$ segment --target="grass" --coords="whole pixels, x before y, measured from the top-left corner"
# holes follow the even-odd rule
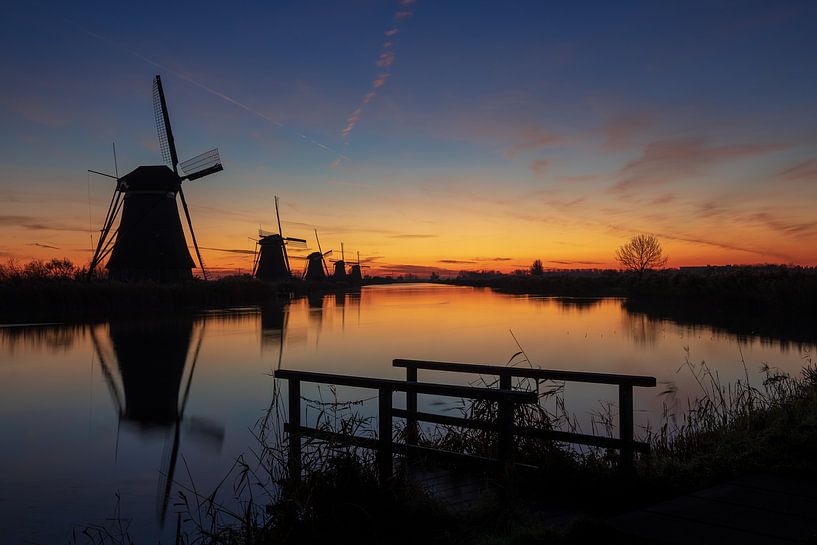
[[[754,387],[747,378],[725,385],[705,362],[695,364],[687,357],[682,367],[695,377],[701,392],[677,413],[670,410],[671,388],[664,393],[668,400],[661,427],[644,432],[654,451],[639,458],[635,473],[625,474],[617,470],[617,452],[597,448],[571,449],[545,441],[517,441],[516,460],[540,465],[543,469],[501,482],[501,501],[490,500],[468,512],[453,512],[401,472],[385,486],[378,482],[373,452],[341,442],[330,443],[305,438],[302,478],[293,481],[287,473],[287,437],[281,426],[285,416],[277,383],[269,410],[256,426],[257,449],[233,466],[231,498],[240,508],[231,510],[216,501],[217,491],[205,497],[188,484],[178,504],[186,513],[187,528],[193,528],[183,542],[234,545],[280,543],[316,543],[328,539],[366,543],[565,543],[634,543],[630,537],[618,534],[604,524],[605,517],[752,472],[778,472],[817,477],[817,369],[807,358],[801,375],[793,377],[766,367],[762,384]],[[323,389],[318,399],[307,400],[307,411],[319,428],[353,435],[374,436],[372,421],[358,414],[364,400],[340,402],[332,387]],[[435,428],[420,436],[425,446],[484,455],[493,454],[496,444],[492,434],[456,428]],[[544,385],[539,394],[557,409],[544,410],[545,402],[516,411],[516,424],[574,430],[577,424],[564,409],[560,385]],[[555,529],[541,523],[541,513],[553,506],[585,513],[566,528]],[[461,411],[469,418],[491,420],[497,408],[490,403],[463,404]],[[608,405],[597,414],[596,423],[603,430],[610,431],[614,408]],[[530,364],[521,350],[508,364]],[[522,382],[517,386],[530,389],[534,385]]]

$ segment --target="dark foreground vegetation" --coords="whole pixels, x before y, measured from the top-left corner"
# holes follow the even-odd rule
[[[653,452],[641,456],[632,472],[620,471],[617,452],[598,448],[571,450],[546,440],[517,440],[515,459],[539,468],[487,474],[494,492],[466,510],[451,509],[403,471],[387,484],[379,483],[373,453],[343,443],[307,442],[304,451],[304,474],[300,480],[291,480],[287,470],[287,436],[282,431],[283,411],[278,394],[257,429],[259,448],[246,459],[239,459],[222,487],[232,489],[202,496],[191,483],[183,488],[177,504],[185,514],[177,542],[222,545],[309,543],[461,543],[494,544],[650,543],[623,534],[608,522],[611,516],[741,476],[761,472],[817,479],[817,371],[809,359],[800,376],[788,376],[767,367],[762,387],[754,387],[746,380],[724,386],[706,364],[685,363],[701,388],[698,399],[676,406],[668,389],[664,424],[658,429],[642,431],[642,438],[650,443]],[[541,404],[518,409],[515,417],[517,424],[572,430],[576,424],[564,410],[560,385],[539,384]],[[496,447],[494,435],[476,430],[439,427],[424,433],[420,441],[426,446],[476,454],[490,454]],[[357,415],[358,402],[340,403],[331,399],[308,402],[317,413],[319,428],[357,436],[372,428],[372,422]],[[465,417],[488,419],[496,408],[484,401],[462,407]],[[571,513],[570,522],[553,527],[543,516],[556,508]],[[597,425],[612,432],[613,407],[597,414]],[[95,543],[119,543],[96,528]],[[230,496],[231,509],[215,498]],[[534,387],[523,382],[518,387]]]

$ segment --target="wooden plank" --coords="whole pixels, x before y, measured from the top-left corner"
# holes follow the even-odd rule
[[[377,453],[378,471],[381,485],[391,479],[393,468],[392,464],[393,448],[392,406],[393,396],[392,390],[381,389],[378,394],[379,400],[378,423],[378,442]]]
[[[419,369],[500,376],[510,371],[512,377],[519,377],[543,380],[551,380],[618,385],[623,384],[644,387],[656,387],[656,378],[648,376],[585,372],[569,371],[506,366],[418,360],[394,359],[393,366]]]
[[[328,384],[375,389],[389,389],[393,391],[409,392],[432,395],[497,401],[502,400],[508,400],[514,403],[535,403],[538,398],[537,392],[529,391],[504,390],[500,389],[417,382],[409,382],[398,380],[312,372],[281,369],[274,372],[274,377],[290,380],[299,380],[305,382]]]

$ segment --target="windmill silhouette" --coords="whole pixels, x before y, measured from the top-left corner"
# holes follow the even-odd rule
[[[328,255],[332,253],[332,250],[328,250],[327,252],[323,252],[319,240],[317,229],[315,229],[316,240],[319,251],[310,253],[307,257],[307,264],[304,276],[304,280],[319,281],[327,280],[326,279],[329,273],[325,258]]]
[[[347,277],[346,269],[345,265],[345,261],[344,246],[342,241],[341,244],[341,259],[334,261],[334,267],[333,280],[338,281],[346,281]]]
[[[184,162],[179,163],[161,79],[157,74],[153,84],[154,113],[162,155],[166,165],[141,166],[121,177],[102,173],[90,171],[115,179],[116,185],[89,269],[89,278],[106,257],[110,256],[106,265],[112,279],[127,280],[177,281],[191,278],[195,264],[188,250],[176,202],[176,194],[180,197],[197,258],[205,280],[206,273],[196,239],[182,185],[182,181],[193,181],[223,170],[218,150],[213,149]],[[118,227],[112,232],[113,225],[122,211]]]
[[[256,244],[260,250],[255,261],[253,273],[256,278],[263,280],[271,280],[286,279],[291,277],[290,257],[286,249],[287,245],[293,245],[302,249],[306,249],[306,240],[292,237],[283,237],[279,211],[279,198],[274,196],[278,233],[269,233],[259,229],[259,239]]]
[[[358,284],[362,283],[362,268],[368,268],[365,266],[361,266],[360,261],[360,255],[358,250],[357,255],[357,262],[351,266],[351,269],[349,275],[349,281],[354,284]]]

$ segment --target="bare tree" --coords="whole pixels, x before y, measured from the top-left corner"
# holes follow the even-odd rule
[[[668,259],[663,253],[662,247],[658,239],[654,235],[648,234],[640,234],[632,237],[628,242],[621,246],[616,251],[616,259],[625,269],[637,272],[640,275],[649,270],[659,268],[665,265]]]
[[[530,272],[532,276],[543,276],[544,272],[543,262],[539,259],[536,259],[533,263],[530,268]]]

